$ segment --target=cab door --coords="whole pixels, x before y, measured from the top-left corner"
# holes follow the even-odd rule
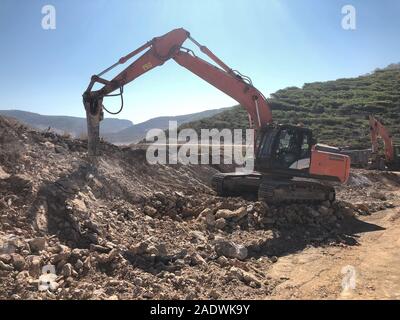
[[[274,165],[277,168],[288,169],[286,168],[295,169],[306,169],[309,167],[311,152],[312,135],[310,131],[297,127],[282,127],[276,139],[272,154]]]

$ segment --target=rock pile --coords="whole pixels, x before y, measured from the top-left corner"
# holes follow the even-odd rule
[[[143,157],[143,153],[102,143],[103,154],[96,168],[86,163],[86,142],[47,132],[37,132],[12,121],[0,118],[0,298],[15,299],[175,299],[266,298],[282,280],[269,277],[268,269],[279,260],[279,256],[299,245],[327,245],[326,239],[340,238],[340,228],[346,220],[390,206],[392,200],[388,194],[370,193],[378,190],[362,189],[357,194],[357,201],[351,201],[348,195],[355,191],[348,191],[338,202],[309,205],[301,204],[269,206],[262,202],[246,200],[241,198],[218,198],[206,183],[216,170],[207,166],[150,166]],[[371,189],[370,185],[355,187]]]

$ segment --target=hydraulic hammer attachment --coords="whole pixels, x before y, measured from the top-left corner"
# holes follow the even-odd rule
[[[91,160],[95,161],[96,158],[99,154],[99,131],[100,121],[103,120],[103,111],[102,98],[98,99],[88,98],[84,96],[83,100],[86,111],[87,124],[88,144],[88,154]]]

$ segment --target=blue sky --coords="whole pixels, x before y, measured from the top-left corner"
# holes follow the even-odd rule
[[[99,72],[115,62],[121,57],[154,37],[179,27],[187,29],[196,40],[205,45],[230,66],[251,77],[256,87],[266,95],[289,86],[301,86],[306,82],[321,81],[361,75],[400,60],[400,0],[332,0],[328,1],[312,0],[140,0],[90,0],[86,1],[70,0],[0,0],[0,13],[1,60],[0,65],[0,109],[20,109],[44,114],[84,116],[81,96],[87,85],[91,75]],[[117,117],[129,119],[136,123],[161,115],[175,115],[234,105],[235,101],[181,67],[171,60],[161,67],[155,69],[125,86],[125,110]],[[341,9],[346,3],[356,7],[357,30],[344,30],[341,25],[342,16]],[[43,30],[41,26],[42,16],[41,9],[46,3],[56,7],[56,30]],[[105,103],[116,110],[119,103],[118,98],[109,98]]]

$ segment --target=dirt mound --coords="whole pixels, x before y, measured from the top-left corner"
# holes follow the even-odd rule
[[[281,257],[309,246],[350,245],[357,243],[353,231],[344,230],[347,223],[356,221],[357,214],[368,214],[382,207],[390,206],[391,195],[382,191],[397,186],[398,181],[390,174],[382,174],[359,171],[350,184],[339,190],[339,202],[315,205],[268,206],[264,203],[238,198],[219,198],[208,185],[216,169],[210,166],[154,165],[147,164],[144,149],[121,148],[105,143],[101,145],[102,156],[95,168],[86,161],[86,142],[50,133],[31,130],[14,121],[0,117],[0,297],[13,299],[28,298],[68,299],[75,298],[103,299],[182,298],[200,299],[211,298],[262,298],[273,293],[275,286],[285,280],[270,277],[267,270]],[[51,271],[49,275],[41,275],[43,266]],[[374,209],[370,198],[374,195],[378,207]],[[356,232],[366,227],[360,223]]]
[[[352,172],[347,185],[340,186],[337,190],[338,198],[348,203],[361,214],[369,214],[381,210],[394,207],[393,200],[397,197],[394,193],[400,186],[400,174],[393,172],[377,171],[373,170],[357,169]]]

